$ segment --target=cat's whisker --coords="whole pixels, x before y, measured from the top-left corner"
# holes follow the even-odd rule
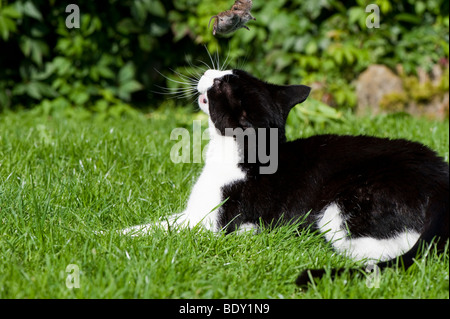
[[[198,93],[193,94],[192,98],[187,101],[191,104],[197,105],[198,107],[198,105],[199,104],[195,103],[198,99],[198,96],[201,94],[197,92]]]
[[[212,64],[212,69],[217,69],[215,64],[213,58],[210,53],[206,46],[205,47],[205,48]]]
[[[196,70],[195,73],[197,81],[196,84],[199,81],[203,74],[206,70],[203,69],[203,67],[197,66],[192,63],[192,61],[188,61],[190,60],[187,61],[189,65],[192,69]],[[191,73],[194,71],[188,71],[192,74],[190,75],[195,75]],[[202,62],[203,61],[197,60],[198,61]],[[208,65],[207,68],[208,69],[209,69]]]
[[[243,57],[242,57],[238,59],[240,60],[236,61],[236,67],[239,69],[244,69],[245,64],[246,65],[249,58],[250,53],[249,52],[248,50]]]
[[[213,66],[209,66],[206,62],[200,60],[196,60],[207,67],[207,69],[212,69],[220,71],[226,71],[230,63],[230,51],[229,49],[225,59],[221,65],[220,55],[218,51],[217,51],[212,55],[208,50],[206,46],[205,46],[208,56],[212,65]]]
[[[216,59],[216,63],[218,70],[222,70],[220,66],[220,57],[218,51],[216,51],[215,55]]]
[[[196,81],[197,83],[200,79],[203,73],[200,67],[193,64],[190,58],[189,60],[185,54],[185,60],[188,64],[190,68],[184,67],[185,71],[191,75],[192,77],[196,79]]]
[[[192,97],[192,95],[188,95],[184,96],[185,95],[182,95],[174,97],[179,100],[184,99],[189,99],[189,104],[193,103],[196,99],[196,97]]]
[[[179,87],[177,88],[163,87],[156,85],[155,86],[165,91],[166,92],[195,92],[196,90],[195,86]]]
[[[184,82],[175,80],[163,74],[157,70],[155,68],[155,71],[166,79],[172,82],[185,85],[189,85],[191,83],[187,82]],[[171,71],[173,71],[172,69]]]
[[[205,62],[200,60],[196,60],[199,62],[205,65],[208,71],[208,69],[213,69]]]
[[[187,81],[187,83],[197,82],[200,80],[194,77],[190,77],[183,74],[175,70],[169,69],[177,75],[183,80]]]
[[[169,78],[166,79],[174,83],[185,85],[190,85],[190,83],[188,82],[179,81]]]
[[[221,71],[225,70],[227,69],[229,64],[228,60],[230,55],[229,56],[230,52],[229,50],[228,53],[223,65],[222,66]]]
[[[155,71],[166,79],[166,80],[176,84],[174,88],[157,86],[158,90],[152,92],[167,96],[170,98],[185,99],[192,99],[192,103],[199,95],[197,88],[200,79],[206,71],[210,69],[219,70],[223,70],[228,67],[229,63],[230,53],[229,51],[225,59],[221,64],[219,51],[217,51],[213,54],[211,54],[206,46],[205,47],[212,66],[209,66],[207,62],[197,59],[196,61],[200,62],[200,65],[194,65],[192,61],[186,57],[186,61],[190,67],[185,66],[181,73],[179,70],[169,69],[174,75],[173,77],[162,74],[161,72],[155,69]]]
[[[198,74],[194,74],[193,71],[189,70],[190,69],[185,68],[185,72],[189,74],[189,77],[187,78],[191,79],[191,82],[194,83],[198,83],[200,79],[201,76]]]
[[[155,86],[161,90],[162,91],[153,91],[153,93],[160,94],[179,99],[195,97],[198,93],[196,88],[194,85],[190,85],[187,87],[176,88],[172,88],[162,87],[157,85]]]
[[[196,90],[181,90],[173,89],[173,90],[168,88],[160,87],[157,86],[158,88],[164,90],[161,92],[153,92],[155,93],[167,95],[176,95],[185,94],[189,94],[191,95],[196,93]]]

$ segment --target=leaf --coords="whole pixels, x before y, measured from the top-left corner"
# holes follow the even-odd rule
[[[16,85],[15,85],[12,91],[13,95],[21,95],[25,93],[26,91],[26,84],[24,83],[20,83]]]
[[[305,102],[294,107],[288,117],[287,124],[288,126],[297,127],[303,123],[307,123],[311,122],[319,124],[324,124],[328,122],[339,121],[343,119],[342,113],[322,102],[318,100],[312,98],[308,98]]]
[[[118,75],[118,79],[120,83],[124,83],[128,82],[133,79],[135,74],[135,70],[134,66],[132,62],[129,62],[123,66],[120,70]]]
[[[43,20],[41,13],[39,11],[31,1],[27,1],[23,6],[23,10],[24,14],[31,17],[36,19],[40,21],[44,21]]]
[[[190,28],[187,24],[181,23],[174,23],[172,26],[172,32],[175,34],[173,42],[177,42],[183,38],[184,38],[185,35],[189,33],[190,29]]]
[[[145,34],[141,34],[138,38],[139,44],[139,48],[144,51],[151,52],[152,49],[155,42],[154,38],[152,36]]]
[[[343,60],[344,56],[343,51],[340,49],[336,49],[338,50],[334,50],[334,58],[338,65],[342,65],[343,64]]]
[[[271,20],[269,23],[269,29],[273,32],[281,31],[285,29],[289,16],[287,14],[281,13],[277,17],[276,19],[273,19],[273,15]]]
[[[42,97],[42,95],[37,84],[37,82],[31,82],[27,84],[25,88],[26,93],[31,97],[35,98],[36,99],[41,99]]]
[[[10,104],[10,100],[6,92],[2,90],[0,90],[0,111],[1,111],[3,107],[9,108]]]
[[[142,84],[135,80],[131,80],[131,81],[124,83],[126,84],[121,85],[119,91],[130,93],[140,90],[143,88]]]
[[[348,10],[348,21],[349,25],[353,24],[357,22],[362,18],[360,17],[366,17],[366,14],[363,8],[359,7],[353,7]]]
[[[10,5],[3,8],[2,8],[0,12],[2,16],[7,16],[13,19],[17,19],[21,17],[23,15],[12,6]]]
[[[316,41],[313,39],[306,45],[305,52],[308,55],[312,55],[316,54],[318,47]]]
[[[354,57],[352,52],[352,48],[350,47],[344,47],[343,49],[343,53],[345,57],[346,61],[347,59],[348,64],[352,64],[354,61]]]
[[[124,18],[126,19],[122,19],[117,25],[117,29],[119,32],[124,34],[127,35],[131,33],[139,33],[140,29],[133,21],[133,20],[129,18]]]
[[[9,36],[9,29],[7,25],[7,20],[9,20],[8,18],[1,16],[0,17],[0,33],[2,37],[5,41],[8,40]]]
[[[345,91],[341,90],[335,92],[334,97],[338,105],[343,106],[344,102],[345,102],[346,96]]]
[[[45,67],[44,71],[40,72],[33,76],[33,79],[36,80],[44,80],[46,79],[55,72],[56,68],[54,64],[55,63],[47,62],[45,65]]]
[[[33,26],[31,29],[31,35],[34,37],[39,37],[37,38],[44,37],[49,31],[49,30],[46,26],[42,24],[40,24]]]
[[[397,21],[402,21],[415,24],[421,24],[422,20],[420,17],[407,13],[399,13],[401,14],[397,14],[395,17]]]
[[[85,92],[77,92],[71,96],[71,99],[75,104],[80,105],[84,105],[89,99],[89,94],[88,94]]]
[[[70,60],[64,57],[58,56],[52,62],[52,63],[57,71],[58,75],[62,76],[67,74],[65,73],[71,68],[71,64]]]
[[[157,22],[152,22],[150,26],[150,33],[152,36],[159,37],[165,34],[169,30],[169,26],[167,23]]]
[[[148,11],[153,15],[159,17],[164,18],[166,15],[166,11],[164,7],[160,1],[158,0],[144,0],[145,3]]]
[[[49,53],[49,49],[46,43],[40,40],[33,39],[28,37],[23,37],[20,46],[25,56],[30,57],[32,61],[39,65],[42,65],[42,60],[43,56],[48,54]]]
[[[34,84],[40,93],[44,96],[55,98],[56,97],[59,95],[57,91],[56,91],[49,85],[43,82],[37,81],[33,81]]]
[[[116,76],[115,75],[114,73],[108,66],[104,65],[98,65],[97,68],[98,72],[103,78],[112,79]]]
[[[142,0],[136,0],[132,2],[131,9],[131,13],[134,20],[135,21],[140,25],[138,26],[143,26],[147,17],[147,11]]]

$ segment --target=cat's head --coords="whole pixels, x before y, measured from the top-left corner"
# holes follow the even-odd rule
[[[228,128],[234,129],[239,128],[245,129],[250,128],[277,128],[279,131],[279,137],[284,140],[284,129],[287,117],[291,108],[297,104],[302,102],[308,97],[310,90],[309,86],[301,85],[291,85],[285,86],[270,84],[256,78],[244,71],[236,69],[224,71],[212,70],[206,71],[198,82],[197,89],[200,94],[198,102],[201,109],[210,116],[212,122],[222,135],[225,135],[225,129]]]

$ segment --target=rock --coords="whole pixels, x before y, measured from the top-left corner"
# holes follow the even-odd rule
[[[401,65],[397,65],[396,69],[397,75],[384,65],[374,65],[370,66],[358,77],[356,85],[357,103],[357,114],[375,114],[391,112],[405,112],[415,116],[423,116],[434,119],[444,119],[449,117],[449,103],[448,80],[448,65],[435,64],[429,73],[423,67],[418,67],[416,71],[416,75],[406,75]]]
[[[380,104],[386,94],[396,94],[403,95],[405,94],[401,78],[395,74],[387,67],[383,65],[371,65],[358,77],[356,85],[357,103],[357,114],[376,114],[381,113],[382,110]]]

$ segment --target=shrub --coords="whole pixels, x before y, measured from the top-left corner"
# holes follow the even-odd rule
[[[353,107],[356,103],[353,81],[369,64],[378,63],[393,67],[397,64],[402,64],[407,74],[414,74],[418,65],[430,70],[434,64],[449,58],[449,3],[443,0],[405,1],[377,0],[381,15],[380,28],[368,29],[366,25],[367,14],[364,7],[372,1],[360,0],[343,2],[334,0],[313,1],[295,0],[265,1],[255,0],[252,12],[257,19],[248,24],[250,31],[241,28],[230,38],[215,39],[207,25],[211,16],[230,7],[233,0],[208,1],[204,0],[129,0],[77,1],[80,10],[81,24],[79,29],[69,29],[65,26],[67,1],[22,0],[12,1],[0,1],[0,110],[21,107],[29,108],[44,104],[51,108],[80,107],[95,111],[102,111],[118,105],[124,110],[130,106],[139,107],[158,106],[165,97],[154,93],[156,85],[168,87],[174,86],[157,72],[176,77],[173,71],[190,76],[195,69],[191,64],[202,65],[198,60],[208,62],[208,57],[204,45],[212,53],[218,53],[223,61],[231,62],[231,66],[240,66],[260,77],[278,83],[316,83],[321,89],[316,94],[316,98],[327,96],[326,103],[341,107]]]

